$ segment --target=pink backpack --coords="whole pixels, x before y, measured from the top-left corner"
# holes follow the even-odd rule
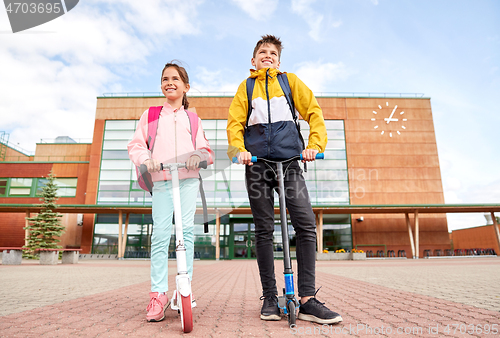
[[[152,153],[154,144],[157,132],[159,116],[163,106],[154,106],[149,108],[148,115],[148,135],[146,143],[148,148]],[[144,190],[152,193],[153,181],[150,173],[146,171],[141,171],[138,166],[136,168],[137,178],[139,186]],[[195,113],[186,110],[190,122],[191,134],[191,138],[195,150],[196,148],[196,137],[198,129],[198,115]]]

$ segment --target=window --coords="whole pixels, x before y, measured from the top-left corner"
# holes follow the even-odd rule
[[[8,179],[6,178],[0,178],[0,196],[5,196],[7,191],[7,185]]]
[[[308,164],[308,172],[304,174],[307,186],[313,206],[321,206],[345,204],[349,204],[349,195],[345,139],[344,121],[340,120],[326,120],[325,123],[327,129],[328,141],[325,151],[325,159]],[[309,136],[309,126],[305,121],[300,121],[302,134],[306,143]]]
[[[53,181],[58,186],[57,195],[59,197],[76,197],[77,178],[57,178]],[[38,179],[36,192],[36,196],[42,196],[43,188],[47,182],[47,179],[43,178],[42,179]]]
[[[30,196],[33,180],[32,178],[11,178],[9,194],[11,196]]]
[[[42,195],[42,190],[47,181],[47,178],[0,178],[0,196],[5,197],[38,197]],[[58,186],[57,195],[59,197],[76,197],[77,178],[56,178],[54,182]]]
[[[99,181],[98,204],[145,204],[145,198],[144,191],[134,191],[140,188],[135,185],[135,167],[130,160],[128,155],[127,146],[128,142],[133,136],[138,121],[132,120],[114,120],[110,121],[106,121],[105,127],[101,166]]]

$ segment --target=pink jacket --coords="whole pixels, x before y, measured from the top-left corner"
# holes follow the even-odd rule
[[[136,166],[140,166],[145,161],[151,158],[159,160],[162,163],[184,163],[193,155],[197,155],[209,165],[213,163],[213,152],[210,148],[208,140],[205,137],[200,119],[198,125],[198,131],[196,137],[196,149],[194,149],[191,137],[191,131],[189,119],[183,107],[175,111],[166,101],[159,116],[157,134],[152,153],[148,150],[146,143],[148,132],[148,109],[143,113],[133,137],[127,146],[130,159]],[[194,178],[198,178],[199,169],[189,171],[184,168],[179,169],[179,179]],[[151,173],[153,181],[171,180],[171,176],[167,169],[160,172]]]

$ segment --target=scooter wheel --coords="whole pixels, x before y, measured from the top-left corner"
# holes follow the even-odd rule
[[[287,305],[288,319],[289,328],[290,327],[295,326],[296,322],[296,309],[295,304],[293,301],[289,301]]]
[[[193,318],[192,313],[191,296],[190,294],[187,298],[181,295],[181,318],[182,328],[184,333],[188,333],[192,331],[193,329]]]

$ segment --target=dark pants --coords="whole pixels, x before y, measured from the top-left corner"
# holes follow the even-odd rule
[[[263,295],[278,294],[276,284],[274,269],[273,243],[274,221],[274,190],[278,185],[276,171],[276,165],[258,162],[246,167],[246,183],[255,226],[256,252],[263,292]],[[296,234],[296,254],[298,269],[298,297],[313,296],[315,292],[316,227],[315,220],[305,182],[298,161],[283,163],[286,205]]]

